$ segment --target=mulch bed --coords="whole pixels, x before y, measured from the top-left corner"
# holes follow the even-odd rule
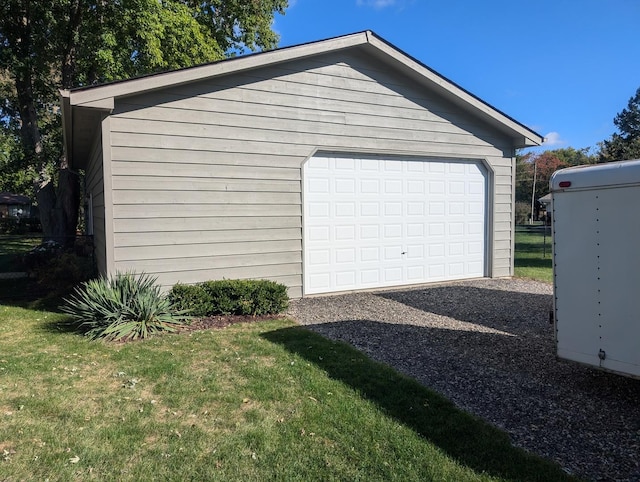
[[[219,315],[215,316],[194,319],[188,324],[181,327],[177,332],[186,332],[210,329],[222,329],[231,325],[241,323],[250,323],[262,321],[279,319],[283,318],[283,315],[264,315],[260,316],[244,315]]]

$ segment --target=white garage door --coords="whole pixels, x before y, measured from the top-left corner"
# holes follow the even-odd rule
[[[320,155],[310,159],[303,167],[304,191],[303,221],[304,225],[304,294],[310,294],[460,279],[485,276],[486,238],[486,170],[480,163],[463,161],[365,158]]]

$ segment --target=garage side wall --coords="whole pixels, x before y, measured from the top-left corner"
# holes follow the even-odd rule
[[[508,139],[407,78],[394,73],[389,66],[353,51],[344,51],[170,88],[159,92],[119,100],[110,119],[111,165],[113,192],[114,264],[117,270],[133,269],[156,275],[166,288],[177,282],[190,283],[219,278],[268,278],[288,284],[291,297],[302,295],[302,214],[301,165],[318,150],[481,160],[492,170],[489,206],[494,226],[488,229],[492,243],[490,276],[511,275],[512,187],[512,149]]]
[[[91,208],[93,231],[94,255],[99,274],[107,274],[106,251],[105,218],[105,207],[104,184],[103,167],[102,144],[101,136],[97,136],[96,141],[92,149],[89,163],[85,175],[85,195],[89,196],[91,203]]]

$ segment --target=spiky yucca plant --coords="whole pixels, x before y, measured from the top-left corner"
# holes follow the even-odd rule
[[[187,319],[183,312],[173,309],[170,301],[161,293],[160,288],[156,283],[157,279],[145,274],[136,275],[132,272],[118,273],[110,278],[101,278],[88,281],[76,288],[74,294],[68,299],[64,299],[64,305],[60,307],[63,312],[71,316],[73,323],[91,339],[122,340],[144,339],[153,334],[165,331],[172,332]]]

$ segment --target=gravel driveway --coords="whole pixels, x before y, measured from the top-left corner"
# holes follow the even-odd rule
[[[393,291],[359,293],[293,300],[289,314],[300,323],[329,338],[347,342],[377,360],[390,365],[442,394],[463,409],[477,415],[509,433],[514,444],[557,462],[570,473],[592,480],[640,480],[640,381],[602,372],[555,358],[553,328],[547,320],[552,303],[552,287],[544,283],[520,280],[476,280]]]

